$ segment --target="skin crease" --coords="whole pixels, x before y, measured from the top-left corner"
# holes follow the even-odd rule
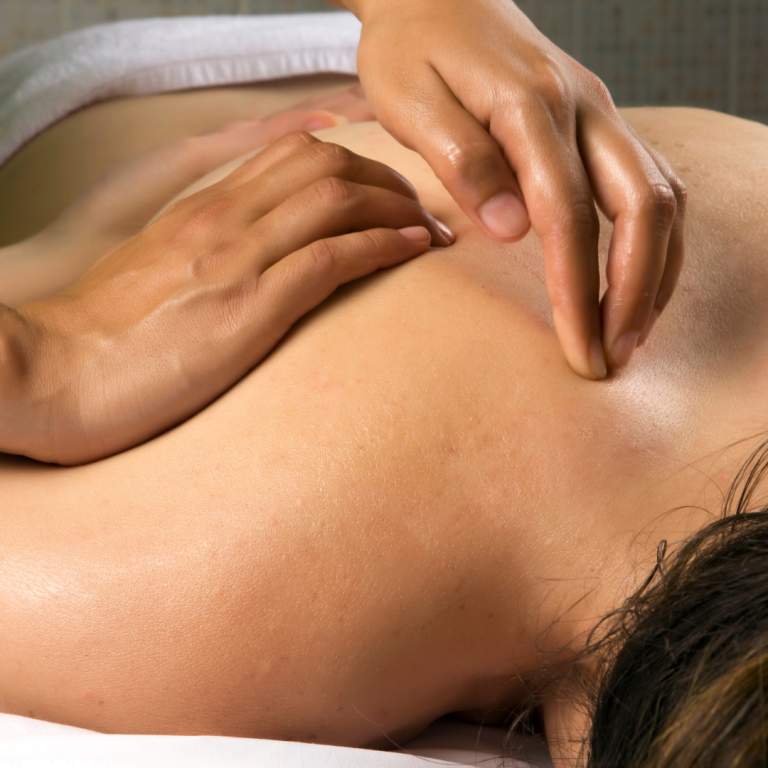
[[[4,522],[0,553],[0,710],[107,731],[226,734],[373,746],[406,739],[442,713],[512,707],[545,676],[565,674],[587,631],[645,578],[660,539],[679,540],[717,514],[722,493],[768,420],[765,392],[767,129],[744,121],[692,110],[635,110],[623,113],[644,139],[664,152],[690,189],[689,258],[674,300],[629,369],[600,385],[576,378],[563,359],[551,322],[538,241],[532,236],[513,246],[497,244],[474,229],[421,161],[372,124],[340,127],[319,136],[391,165],[415,185],[426,208],[457,232],[457,243],[344,289],[300,324],[259,368],[197,417],[141,447],[93,465],[65,470],[5,457],[0,462]],[[544,721],[557,763],[570,764],[569,739],[579,737],[573,690],[549,687]],[[601,252],[604,265],[609,227],[603,226]]]

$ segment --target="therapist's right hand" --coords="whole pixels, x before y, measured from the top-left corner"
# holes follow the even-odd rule
[[[0,451],[66,465],[87,463],[130,448],[182,422],[227,390],[263,359],[298,319],[325,300],[339,285],[422,254],[431,244],[444,246],[453,241],[449,232],[423,209],[412,186],[390,168],[299,132],[285,136],[218,183],[175,204],[150,226],[103,256],[76,284],[54,296],[2,311],[5,346],[0,355],[17,372],[17,386],[5,390],[0,416]]]

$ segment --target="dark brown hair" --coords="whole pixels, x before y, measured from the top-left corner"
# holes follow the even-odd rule
[[[768,469],[768,440],[755,451],[739,473],[726,498],[722,518],[705,527],[674,552],[667,552],[666,541],[659,546],[656,568],[636,594],[619,611],[604,622],[607,632],[591,649],[602,659],[590,737],[585,749],[588,768],[766,768],[768,762],[768,506],[755,504],[760,483]]]

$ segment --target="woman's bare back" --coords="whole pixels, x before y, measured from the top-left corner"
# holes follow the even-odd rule
[[[323,136],[395,166],[416,185],[426,206],[460,235],[456,244],[345,289],[298,325],[271,357],[217,402],[180,427],[132,451],[86,467],[60,469],[11,458],[0,459],[4,530],[0,546],[0,710],[110,731],[230,734],[349,744],[376,744],[407,736],[445,712],[513,704],[570,637],[557,621],[577,602],[584,606],[570,615],[588,624],[628,592],[627,573],[652,550],[655,519],[678,504],[708,503],[736,469],[739,449],[708,460],[727,445],[761,431],[768,417],[764,389],[768,256],[768,129],[723,116],[687,110],[636,110],[625,115],[641,135],[664,153],[690,188],[689,257],[677,294],[654,335],[627,371],[601,385],[576,378],[563,359],[551,323],[538,244],[533,236],[514,246],[498,246],[473,229],[421,161],[372,124],[340,128]],[[683,536],[703,518],[687,512],[672,522]]]

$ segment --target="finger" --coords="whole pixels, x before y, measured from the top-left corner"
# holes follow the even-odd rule
[[[174,185],[173,193],[179,191],[203,176],[250,151],[272,143],[286,134],[302,130],[316,130],[337,125],[341,122],[339,117],[325,111],[316,110],[304,112],[287,112],[263,119],[247,120],[228,124],[213,132],[172,142],[157,148],[147,158],[157,165],[160,173]],[[168,194],[169,190],[164,188],[163,194]],[[169,165],[174,169],[172,174]]]
[[[527,203],[532,225],[542,244],[547,289],[553,311],[554,324],[566,358],[573,370],[583,377],[598,380],[605,377],[607,370],[602,341],[599,295],[600,285],[598,255],[599,224],[589,183],[581,161],[575,140],[558,129],[548,114],[529,109],[523,122],[508,116],[499,120],[498,134],[503,145],[516,148],[510,156]]]
[[[123,226],[115,234],[124,239],[138,231],[171,200],[198,180],[229,162],[274,140],[277,136],[296,127],[311,126],[314,121],[322,120],[327,125],[338,123],[338,117],[322,112],[305,113],[300,119],[295,115],[290,116],[290,124],[283,119],[242,121],[219,132],[184,139],[168,143],[147,152],[109,173],[94,185],[89,199],[82,204],[71,208],[69,216],[82,218],[85,210],[86,220],[98,222],[110,218],[104,209],[110,201],[122,201],[121,219]],[[283,153],[271,154],[260,161],[261,167],[268,167],[269,162],[275,162],[290,149],[283,146]]]
[[[304,189],[254,223],[251,228],[251,239],[259,245],[260,256],[257,261],[259,269],[264,270],[289,254],[319,240],[377,228],[398,229],[413,227],[422,227],[428,230],[432,244],[442,234],[436,221],[419,203],[389,190],[365,185],[329,176]]]
[[[397,265],[426,251],[430,242],[429,232],[420,226],[399,231],[388,229],[373,229],[315,242],[279,261],[264,273],[259,283],[260,300],[256,309],[260,320],[265,316],[274,317],[273,344],[277,342],[297,320],[330,296],[340,285],[370,274],[375,271]],[[263,327],[263,320],[258,325]]]
[[[296,109],[324,109],[343,116],[351,123],[374,120],[375,116],[361,86],[359,84],[341,93],[311,97],[297,106]]]
[[[264,173],[271,167],[311,146],[321,142],[306,131],[296,131],[282,137],[263,149],[257,154],[247,160],[218,183],[206,189],[210,192],[225,192],[233,190],[250,180]]]
[[[325,93],[311,96],[295,105],[295,109],[327,109],[334,112],[338,107],[346,105],[363,97],[359,91],[359,85],[355,85],[345,90],[336,92],[329,94]]]
[[[628,363],[653,312],[665,269],[668,248],[677,208],[676,198],[667,180],[641,144],[619,121],[608,120],[602,114],[588,115],[579,126],[579,141],[582,155],[598,205],[614,224],[606,272],[608,287],[602,302],[604,346],[612,367],[620,368]]]
[[[299,130],[314,131],[337,126],[347,122],[344,118],[328,110],[317,109],[311,110],[290,109],[265,117],[253,117],[227,123],[200,137],[222,137],[225,133],[228,144],[237,139],[239,133],[256,133],[262,142],[261,146],[272,143],[283,135]]]
[[[410,210],[420,212],[420,220],[399,224],[373,218],[357,228],[368,228],[374,226],[406,226],[412,223],[427,227],[435,245],[446,246],[452,244],[455,239],[450,231],[426,212],[418,202],[418,196],[412,185],[395,171],[384,164],[359,156],[338,145],[318,142],[280,161],[258,176],[239,186],[235,193],[240,204],[231,213],[241,224],[249,224],[264,217],[294,195],[322,183],[334,203],[339,206],[337,214],[331,213],[320,198],[315,201],[318,206],[316,210],[307,212],[306,222],[314,222],[319,212],[330,222],[347,214],[347,204],[357,205],[361,203],[359,192],[363,187],[370,190],[387,191],[389,195],[377,195],[383,202],[397,200],[398,204],[408,201]],[[351,187],[345,187],[343,182],[351,182]],[[345,194],[354,196],[345,200]],[[381,214],[392,209],[388,206]],[[301,226],[296,231],[304,231]]]
[[[337,109],[337,114],[343,116],[350,123],[358,123],[362,122],[375,121],[376,117],[369,103],[365,100],[360,100],[343,107]]]
[[[246,192],[245,185],[250,183],[252,190],[258,188],[258,196],[264,200],[255,210],[264,213],[286,199],[295,192],[325,177],[332,176],[387,189],[414,200],[418,200],[418,194],[412,184],[391,168],[382,163],[362,157],[339,145],[313,140],[313,142],[269,165],[269,173],[260,169],[260,165],[256,164],[251,168],[242,168],[239,173],[237,186]]]
[[[402,143],[421,154],[451,195],[470,218],[491,237],[504,241],[519,239],[528,231],[529,219],[520,188],[499,146],[482,125],[464,109],[439,75],[431,68],[420,74],[418,98],[399,103],[397,111],[386,115],[378,114],[385,128]]]
[[[675,219],[670,235],[665,266],[654,307],[638,341],[638,347],[646,341],[659,317],[669,302],[675,289],[684,264],[686,250],[685,237],[685,216],[687,204],[687,191],[684,184],[677,176],[663,156],[645,142],[639,139],[666,179],[675,194],[677,206]]]

